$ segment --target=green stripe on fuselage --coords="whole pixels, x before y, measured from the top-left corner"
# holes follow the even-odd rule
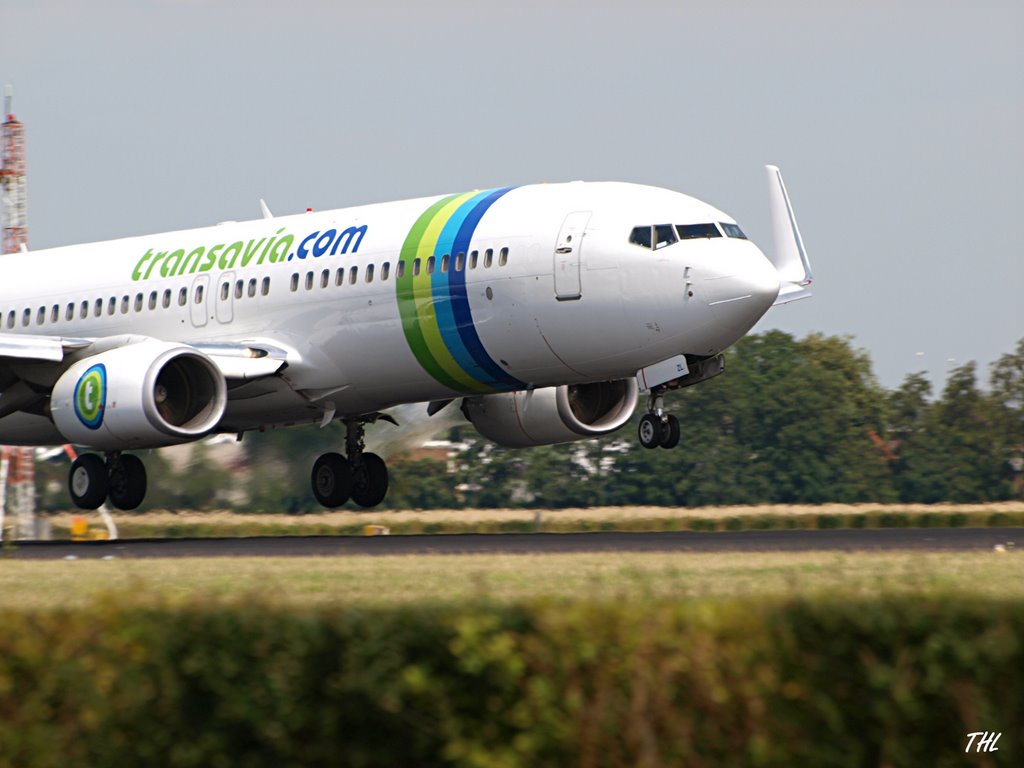
[[[443,343],[433,308],[430,275],[426,274],[426,262],[448,217],[467,196],[453,194],[433,204],[418,218],[409,233],[401,249],[402,276],[396,280],[397,303],[405,335],[410,348],[417,360],[426,372],[442,384],[454,390],[488,392],[489,388],[468,376],[455,361]],[[430,241],[430,251],[421,257],[421,274],[418,279],[413,277],[413,262],[421,253],[425,238]],[[440,220],[439,226],[432,226],[436,220]]]
[[[442,231],[453,214],[466,202],[475,196],[476,192],[464,194],[449,200],[434,216],[423,233],[416,252],[421,261],[421,274],[413,278],[413,292],[416,305],[419,326],[431,356],[450,376],[472,391],[488,392],[492,390],[468,374],[451,354],[442,336],[437,317],[432,285],[434,277],[427,269],[428,258],[435,255],[437,243]],[[440,255],[436,255],[435,272],[441,271]]]

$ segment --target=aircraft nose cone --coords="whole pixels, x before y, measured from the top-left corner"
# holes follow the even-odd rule
[[[707,277],[705,285],[709,305],[716,307],[732,304],[742,304],[751,309],[757,307],[762,314],[775,300],[781,287],[777,271],[764,255],[754,246],[743,248],[743,252],[734,254],[725,262],[721,264],[717,274]]]
[[[758,250],[755,257],[748,259],[749,263],[737,277],[742,285],[741,289],[749,294],[753,303],[759,306],[763,307],[762,312],[772,306],[780,291],[780,281],[778,273],[773,264]]]
[[[705,280],[704,289],[708,304],[712,309],[719,323],[733,335],[738,338],[747,332],[773,304],[780,290],[780,283],[777,271],[768,259],[751,242],[737,243],[737,250],[720,264],[718,272]]]

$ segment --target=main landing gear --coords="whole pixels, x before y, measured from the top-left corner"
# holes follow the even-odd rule
[[[641,418],[638,431],[639,439],[642,446],[649,449],[660,447],[670,449],[678,445],[680,438],[680,424],[678,418],[664,412],[663,403],[663,391],[654,388],[651,393],[647,414]]]
[[[105,454],[105,459],[96,454],[82,454],[75,459],[70,469],[68,484],[71,500],[79,509],[96,510],[108,499],[113,506],[121,510],[129,511],[138,507],[144,499],[147,491],[147,477],[145,467],[141,460],[133,455],[114,452]]]
[[[385,461],[375,454],[364,452],[364,422],[356,419],[346,420],[346,456],[336,453],[326,453],[320,456],[314,464],[311,476],[313,493],[318,502],[325,507],[334,508],[341,506],[351,498],[357,505],[367,508],[376,506],[382,502],[388,490],[389,479]]]

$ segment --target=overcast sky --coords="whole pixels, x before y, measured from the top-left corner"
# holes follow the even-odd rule
[[[0,81],[15,85],[14,111],[27,125],[30,245],[37,248],[257,217],[260,196],[279,214],[511,184],[579,179],[640,181],[693,194],[731,213],[766,251],[772,247],[763,164],[781,165],[814,267],[815,298],[772,310],[757,328],[848,335],[870,354],[881,383],[894,388],[909,371],[927,370],[940,388],[951,365],[976,359],[983,369],[1024,335],[1024,263],[1021,243],[1024,163],[1024,4],[1016,1],[676,2],[452,1],[373,3],[192,0],[0,0]]]

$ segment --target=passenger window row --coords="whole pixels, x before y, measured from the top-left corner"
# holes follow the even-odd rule
[[[738,239],[748,239],[737,224],[718,223],[706,223],[686,225],[647,225],[634,227],[629,238],[630,243],[650,249],[656,250],[683,240],[719,238],[723,236],[723,231],[726,237]]]
[[[315,284],[326,289],[332,282],[337,288],[345,284],[355,285],[359,280],[359,267],[355,265],[347,268],[338,268],[333,272],[329,269],[322,270],[318,275],[313,271],[306,272],[304,277],[294,272],[291,277],[290,288],[293,292],[298,291],[301,282],[305,290],[312,290]],[[412,276],[419,276],[425,268],[427,274],[446,273],[450,271],[461,272],[467,269],[467,254],[460,252],[453,257],[449,254],[444,254],[439,259],[433,255],[424,260],[416,257],[412,262]],[[496,261],[494,249],[486,249],[482,255],[476,250],[469,252],[468,269],[489,268],[495,263],[500,267],[506,266],[509,258],[509,247],[503,247],[498,252]],[[383,262],[377,275],[379,281],[387,281],[392,273],[390,262]],[[363,269],[363,282],[372,283],[375,278],[375,264],[368,264]],[[406,262],[398,261],[394,270],[395,279],[402,279],[405,275]]]
[[[239,279],[234,282],[234,299],[241,299],[245,297],[252,298],[257,295],[257,288],[258,282],[256,278],[252,278],[248,280],[248,286],[245,279]],[[222,281],[221,286],[220,297],[222,301],[226,301],[229,297],[232,291],[232,286],[231,281]],[[269,295],[270,281],[270,277],[264,277],[260,286],[260,295],[265,296]],[[196,299],[196,303],[201,302],[201,297]]]
[[[174,305],[184,307],[188,302],[188,287],[182,287],[176,291],[168,288],[161,291],[152,291],[147,295],[139,292],[133,297],[128,295],[67,303],[62,309],[61,305],[41,306],[36,309],[24,308],[20,314],[22,328],[31,326],[35,314],[35,325],[55,324],[61,321],[87,320],[90,316],[96,318],[118,314],[139,313],[146,309],[153,311],[159,308],[167,309]],[[270,277],[265,277],[260,281],[251,277],[246,290],[246,281],[239,279],[235,285],[235,297],[240,298],[244,295],[255,297],[258,289],[261,296],[268,296],[270,289]],[[4,314],[0,310],[0,323],[8,329],[14,329],[18,322],[19,310],[9,310],[4,321]],[[197,304],[202,302],[203,292],[201,284],[196,290],[194,300]],[[231,286],[226,281],[222,286],[222,298],[226,299]]]

